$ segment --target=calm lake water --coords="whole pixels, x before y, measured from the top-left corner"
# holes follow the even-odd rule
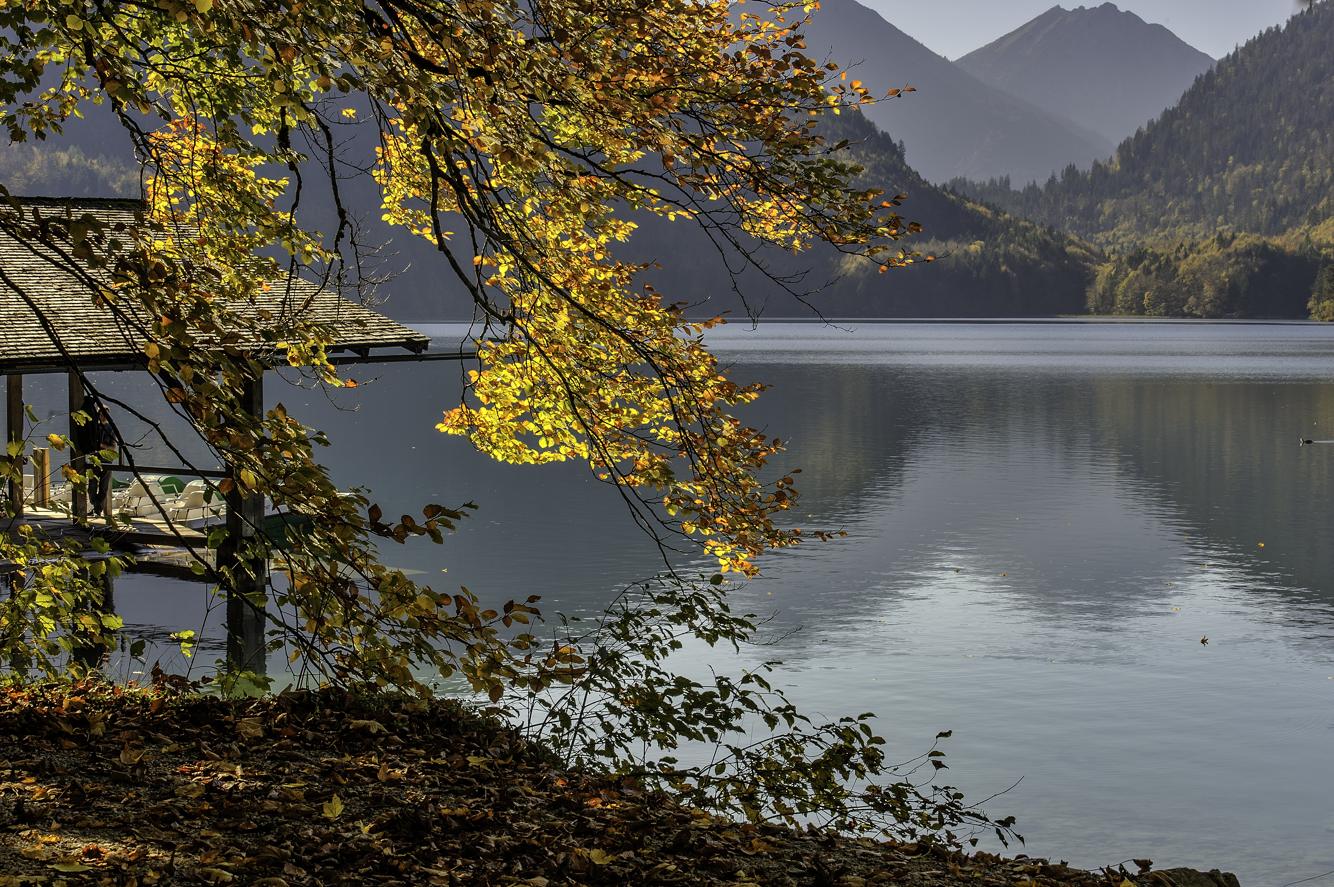
[[[1147,855],[1158,864],[1230,868],[1249,885],[1280,885],[1334,869],[1334,446],[1297,447],[1298,437],[1334,438],[1334,326],[1210,323],[854,324],[846,328],[794,323],[724,329],[712,341],[738,377],[773,385],[745,417],[791,443],[787,463],[803,467],[796,524],[848,532],[847,538],[770,557],[763,577],[738,590],[739,607],[775,616],[754,659],[783,658],[783,680],[798,704],[831,717],[872,709],[893,749],[910,758],[947,728],[950,779],[976,799],[1020,784],[986,806],[995,815],[1016,814],[1030,851],[1093,867]],[[482,508],[443,546],[393,547],[386,558],[437,584],[463,584],[493,601],[540,593],[549,612],[594,613],[623,585],[661,567],[654,547],[632,527],[616,493],[577,469],[496,466],[431,427],[458,393],[458,365],[360,367],[362,387],[334,398],[273,381],[268,394],[332,435],[328,461],[340,483],[369,485],[388,514],[417,510],[423,502],[477,502]],[[160,580],[122,580],[117,600],[133,634],[201,626],[204,591]],[[220,629],[217,613],[202,625],[210,662]],[[442,343],[458,344],[460,328],[436,328]]]

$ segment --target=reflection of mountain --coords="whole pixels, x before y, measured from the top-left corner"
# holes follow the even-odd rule
[[[1175,510],[1184,525],[1213,549],[1236,553],[1254,566],[1258,581],[1271,582],[1280,576],[1282,584],[1311,591],[1321,601],[1334,604],[1334,558],[1330,558],[1334,531],[1329,512],[1334,499],[1334,450],[1297,447],[1298,436],[1325,436],[1334,414],[1334,388],[1323,384],[1276,384],[1245,381],[1225,382],[1103,379],[1093,387],[1095,417],[1123,467],[1145,481]]]
[[[1334,604],[1334,566],[1328,556],[1334,466],[1325,450],[1296,448],[1298,431],[1334,414],[1334,391],[1315,383],[1233,381],[1122,372],[1068,375],[1027,367],[944,367],[766,362],[740,365],[743,376],[766,379],[774,389],[745,415],[791,443],[786,463],[801,465],[799,526],[848,529],[850,539],[809,547],[779,562],[765,583],[785,621],[799,622],[818,611],[882,607],[960,567],[962,579],[1024,604],[1034,615],[1095,620],[1105,629],[1167,597],[1207,560],[1228,566],[1232,582]],[[808,595],[813,584],[827,584],[818,597]]]
[[[1224,562],[1237,577],[1289,600],[1305,597],[1334,605],[1334,567],[1327,555],[1334,495],[1334,450],[1295,447],[1299,432],[1333,437],[1310,423],[1334,421],[1334,390],[1313,382],[1223,379],[1237,361],[1197,359],[1197,375],[1137,372],[1148,360],[1136,341],[1177,328],[1147,327],[1133,338],[1122,327],[1043,327],[1039,343],[1030,328],[876,326],[877,339],[858,352],[817,351],[722,354],[740,380],[763,380],[773,386],[743,417],[790,444],[778,467],[800,466],[802,499],[791,523],[808,528],[849,530],[849,539],[807,545],[771,561],[765,583],[787,622],[815,608],[864,613],[953,578],[993,601],[1010,600],[1031,617],[1086,619],[1105,630],[1169,596],[1168,584],[1198,573],[1201,560]],[[464,583],[489,600],[538,592],[560,609],[595,610],[623,583],[647,577],[662,566],[657,550],[630,522],[620,498],[577,465],[527,469],[494,464],[432,428],[441,410],[458,397],[458,367],[448,364],[363,368],[360,387],[329,402],[325,395],[272,382],[267,392],[335,441],[326,458],[340,484],[366,484],[389,514],[473,499],[482,507],[443,545],[388,546],[387,560],[442,588]],[[30,389],[41,417],[64,395],[52,376]],[[1110,368],[1080,372],[1099,342],[1122,351]],[[131,394],[130,378],[107,377],[117,394]],[[1045,365],[1019,347],[1056,355]],[[1165,338],[1162,347],[1191,350],[1180,338]],[[821,332],[807,324],[790,342]],[[1009,355],[983,354],[987,342]]]

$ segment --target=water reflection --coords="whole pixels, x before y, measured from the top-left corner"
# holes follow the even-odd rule
[[[950,774],[975,797],[1025,780],[993,808],[1020,814],[1033,849],[1092,866],[1148,854],[1161,864],[1221,865],[1239,870],[1245,883],[1281,883],[1334,868],[1334,773],[1327,760],[1334,734],[1334,447],[1297,448],[1297,437],[1334,437],[1334,328],[1297,325],[863,325],[853,332],[798,324],[723,332],[716,344],[738,375],[773,385],[745,417],[791,443],[778,471],[800,464],[802,499],[793,521],[804,527],[847,530],[847,538],[773,556],[762,578],[736,591],[742,607],[774,614],[768,646],[752,658],[785,658],[787,683],[797,700],[830,716],[875,709],[896,749],[917,753],[939,729],[956,729]],[[491,600],[541,593],[549,610],[596,613],[616,589],[659,570],[659,553],[628,521],[619,496],[578,467],[521,468],[495,465],[432,429],[441,409],[458,398],[458,369],[444,363],[368,370],[360,388],[334,394],[271,383],[267,393],[333,437],[327,461],[340,484],[367,484],[388,514],[416,510],[426,501],[482,506],[442,548],[423,543],[387,547],[387,560],[438,586],[466,585]],[[131,626],[201,627],[206,645],[218,639],[218,617],[204,618],[207,592],[141,578],[122,581],[117,601]],[[105,380],[128,395],[136,383],[127,377]]]

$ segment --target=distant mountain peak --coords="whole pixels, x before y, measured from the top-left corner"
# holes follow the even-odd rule
[[[1227,56],[1194,82],[1178,103],[1120,145],[1113,160],[1097,165],[1090,173],[1072,173],[1043,188],[1019,192],[1007,188],[955,183],[962,191],[992,201],[1010,211],[1085,236],[1104,236],[1122,243],[1129,237],[1212,237],[1222,228],[1324,244],[1334,243],[1334,53],[1334,2],[1327,1],[1290,18],[1284,27],[1268,29]]]
[[[1144,21],[1139,15],[1110,3],[1066,9],[1057,5],[1004,36],[958,59],[957,64],[981,80],[1082,125],[1115,142],[1128,136],[1176,102],[1197,76],[1210,68],[1214,60],[1177,37],[1165,26]]]
[[[825,0],[807,28],[807,51],[816,58],[833,57],[877,93],[908,84],[917,88],[915,95],[869,106],[865,113],[875,124],[906,145],[908,161],[929,180],[941,182],[962,174],[976,179],[1009,174],[1015,182],[1042,180],[1071,163],[1083,166],[1110,154],[1115,141],[982,81],[909,36],[877,12],[854,0]]]

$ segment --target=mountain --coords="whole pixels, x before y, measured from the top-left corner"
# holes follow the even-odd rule
[[[859,113],[825,116],[822,125],[830,142],[848,141],[844,153],[865,168],[859,184],[907,197],[901,211],[906,219],[921,222],[925,232],[901,241],[904,248],[938,256],[939,260],[880,275],[874,263],[853,261],[831,249],[794,256],[771,250],[763,258],[777,274],[793,279],[793,288],[808,293],[810,306],[828,316],[1027,316],[1080,312],[1093,267],[1102,257],[1071,237],[1003,214],[930,183],[911,167],[902,146]],[[14,193],[62,196],[139,196],[139,173],[125,132],[104,107],[91,107],[85,119],[72,122],[65,133],[46,141],[4,146],[0,153],[0,182]],[[766,305],[769,316],[809,315],[811,309],[753,270],[741,274],[739,293],[731,288],[729,271],[743,266],[720,258],[708,237],[689,223],[642,218],[642,228],[626,251],[627,259],[662,262],[663,268],[650,276],[668,300],[692,302],[695,314],[744,311]],[[373,260],[378,270],[392,276],[381,289],[387,300],[379,309],[404,321],[460,320],[469,316],[472,302],[449,274],[441,275],[439,259],[424,240],[391,230],[381,220],[376,186],[363,176],[342,180],[344,205],[363,222],[364,243],[387,245]],[[315,226],[329,230],[326,188],[307,187],[303,201]],[[348,129],[361,151],[373,130]],[[908,100],[890,104],[908,108]]]
[[[849,75],[862,81],[877,94],[894,87],[915,86],[916,92],[867,108],[866,115],[882,129],[905,144],[908,162],[928,180],[942,182],[961,175],[976,180],[1008,175],[1014,182],[1040,181],[1071,163],[1083,166],[1110,154],[1114,141],[984,82],[905,34],[875,12],[853,0],[824,0],[807,30],[807,53],[818,60],[828,57],[851,69]]]
[[[1130,243],[1145,237],[1172,235],[1207,237],[1222,228],[1273,236],[1295,228],[1315,226],[1334,215],[1334,17],[1334,4],[1327,0],[1293,17],[1283,28],[1271,28],[1230,54],[1198,79],[1175,106],[1121,144],[1112,158],[1085,171],[1070,168],[1044,186],[1013,190],[1008,181],[952,182],[953,187],[1031,219],[1107,243]]]
[[[1086,299],[1093,312],[1212,317],[1334,317],[1334,303],[1325,287],[1327,269],[1334,265],[1334,52],[1334,4],[1326,0],[1248,42],[1199,78],[1178,104],[1121,145],[1112,159],[1085,172],[1071,168],[1045,186],[1013,191],[1005,180],[984,183],[954,182],[954,188],[1014,212],[1090,238],[1110,249],[1108,259],[1098,266]]]
[[[765,310],[769,316],[809,315],[812,309],[828,316],[1025,316],[1080,312],[1099,255],[1086,245],[1058,232],[998,212],[926,181],[907,163],[902,146],[856,112],[826,117],[821,124],[830,143],[848,142],[842,153],[865,168],[858,184],[907,196],[901,213],[925,226],[922,234],[902,240],[904,248],[939,257],[936,261],[880,275],[874,263],[853,260],[828,248],[795,256],[770,249],[760,257],[776,275],[791,279],[793,289],[809,293],[806,306],[754,269],[740,273],[735,290],[730,275],[744,264],[720,256],[707,236],[694,225],[644,216],[625,258],[663,263],[648,278],[669,300],[690,302],[695,315]],[[0,155],[0,183],[19,193],[71,196],[139,195],[138,172],[126,159],[88,154],[100,144],[110,144],[115,131],[84,121],[53,142],[9,146]],[[421,239],[376,228],[378,199],[365,181],[344,181],[344,198],[353,214],[366,221],[369,232],[392,242],[381,263],[396,275],[383,287],[390,298],[380,308],[396,318],[434,321],[466,318],[468,302],[451,291],[458,288],[438,273],[438,261]],[[319,201],[322,190],[309,187],[307,201]]]
[[[928,182],[909,165],[900,144],[857,112],[823,119],[822,130],[829,143],[847,142],[842,155],[865,168],[856,184],[906,197],[899,211],[905,220],[919,222],[925,230],[900,242],[904,249],[938,258],[881,274],[874,263],[851,258],[826,248],[795,256],[771,249],[760,254],[773,274],[793,279],[793,288],[805,293],[804,304],[753,269],[740,274],[734,289],[730,272],[744,266],[734,254],[724,258],[698,228],[688,223],[646,218],[631,242],[627,259],[662,263],[648,278],[669,301],[688,301],[694,314],[762,312],[771,317],[809,316],[813,309],[827,317],[964,317],[1041,316],[1082,313],[1095,266],[1102,254],[1074,238],[989,208]]]
[[[1085,127],[1116,143],[1173,105],[1196,79],[1215,63],[1211,57],[1190,46],[1162,25],[1149,23],[1109,2],[1095,7],[1078,7],[1069,11],[1057,5],[1016,30],[958,59],[955,64],[981,80]]]

